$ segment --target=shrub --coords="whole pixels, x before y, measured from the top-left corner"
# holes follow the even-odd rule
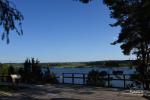
[[[20,68],[19,71],[19,73],[22,77],[22,82],[27,83],[39,84],[40,82],[40,84],[43,83],[56,83],[58,82],[56,76],[55,78],[55,74],[51,72],[50,72],[49,68],[46,68],[46,70],[44,73],[43,70],[45,68],[41,67],[41,65],[39,61],[34,59],[34,58],[31,59],[27,59],[24,64],[24,68]]]
[[[43,75],[43,79],[42,77],[43,83],[47,83],[54,84],[58,83],[58,81],[54,73],[49,70],[51,69],[47,68],[46,69],[46,70],[44,74]]]
[[[116,75],[122,75],[123,73],[123,71],[113,71],[113,74]]]
[[[104,79],[107,74],[107,73],[103,71],[101,72],[94,70],[90,71],[88,74],[87,81],[87,85],[98,86],[105,86],[105,79]]]
[[[0,76],[2,76],[0,79],[0,81],[5,82],[11,82],[11,78],[10,75],[15,73],[15,70],[13,66],[9,66],[8,64],[1,64],[0,67]]]

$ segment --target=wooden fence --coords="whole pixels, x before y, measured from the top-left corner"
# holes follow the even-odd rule
[[[86,85],[87,75],[88,74],[82,73],[62,73],[61,80],[62,78],[62,84],[77,84],[79,83],[75,83],[75,79],[81,79],[82,81],[82,85]],[[112,74],[108,74],[103,78],[101,79],[105,80],[106,84],[107,82],[107,87],[115,87],[111,85],[111,81],[115,80],[116,81],[122,81],[123,83],[123,88],[127,88],[127,84],[128,86],[127,81],[130,82],[128,81],[132,81],[134,80],[130,79],[130,76],[133,74],[128,74],[116,75]],[[71,79],[71,82],[70,83],[66,83],[65,80],[66,79]],[[122,78],[115,78],[113,77],[118,76]]]
[[[0,82],[11,82],[11,77],[9,76],[0,76]]]
[[[84,73],[62,73],[62,76],[58,76],[57,78],[60,78],[62,82],[60,83],[65,84],[79,84],[74,81],[77,79],[83,80],[82,81],[82,85],[86,85],[87,84],[86,80],[87,82],[88,75]],[[121,75],[107,74],[103,79],[102,77],[103,81],[104,79],[107,85],[107,87],[115,87],[111,85],[111,81],[115,80],[118,81],[122,81],[123,83],[123,88],[126,88],[127,86],[127,81],[134,81],[130,79],[130,76],[133,74],[125,74]],[[10,76],[0,76],[0,82],[11,82],[11,80]],[[71,83],[68,83],[64,80],[66,79],[71,79],[70,82]],[[114,78],[114,76],[119,76],[122,78]]]

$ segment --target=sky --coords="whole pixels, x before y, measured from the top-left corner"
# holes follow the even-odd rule
[[[117,39],[120,28],[118,27],[115,28],[108,25],[115,22],[115,20],[110,18],[110,12],[108,8],[103,4],[102,0],[95,0],[89,4],[84,4],[77,2],[74,0],[10,0],[16,5],[17,9],[21,11],[25,19],[22,21],[23,27],[23,32],[24,32],[23,36],[18,36],[15,32],[11,32],[10,37],[10,43],[7,45],[5,41],[0,41],[0,62],[23,62],[27,58],[32,58],[30,57],[38,58],[42,62],[69,62],[88,61],[111,60],[118,60],[129,59],[130,56],[123,56],[122,51],[118,45],[115,46],[110,44],[116,39]]]

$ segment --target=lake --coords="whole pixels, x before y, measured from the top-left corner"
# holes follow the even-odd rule
[[[123,71],[123,74],[134,74],[135,70],[136,72],[135,68],[123,67],[102,67],[86,68],[57,68],[53,67],[55,68],[50,68],[50,70],[54,73],[55,73],[56,76],[59,77],[58,79],[61,84],[62,80],[62,77],[61,79],[62,73],[83,73],[88,74],[89,72],[90,71],[94,69],[95,70],[101,71],[105,71],[109,74],[113,74],[113,71]],[[110,81],[110,84],[114,87],[123,87],[124,83],[123,81],[119,80],[114,80]],[[83,80],[81,79],[75,79],[75,83],[78,84],[83,84]],[[72,81],[71,77],[69,80],[69,78],[65,78],[64,81],[66,83],[71,83]],[[114,78],[119,78],[117,77],[122,78],[123,78],[122,75],[116,77],[116,75],[111,76]],[[126,84],[130,84],[132,82],[130,81],[126,81]],[[75,77],[79,77],[78,76],[80,77],[80,75],[76,75]],[[131,77],[126,77],[127,79]]]

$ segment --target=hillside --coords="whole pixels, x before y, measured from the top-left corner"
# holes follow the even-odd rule
[[[48,63],[41,63],[41,66],[44,67],[107,67],[105,66],[110,67],[129,67],[133,66],[133,61],[129,60],[110,60],[108,61],[96,61],[82,62],[60,62],[50,63],[52,62]],[[13,65],[11,66],[18,67],[23,67],[23,63],[4,63],[6,64]]]

